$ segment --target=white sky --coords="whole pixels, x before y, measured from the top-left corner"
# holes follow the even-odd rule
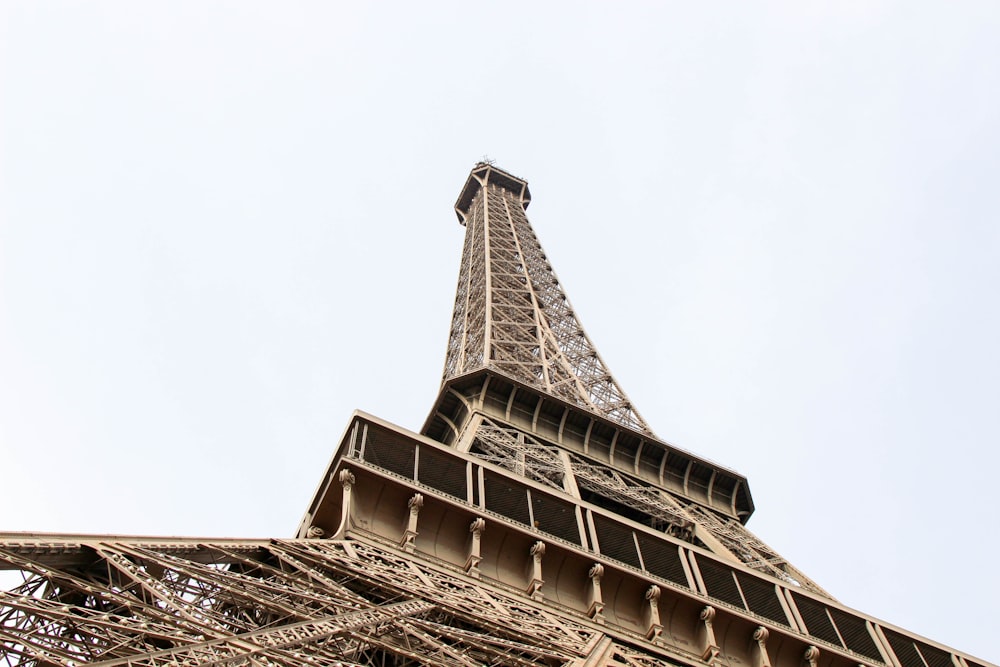
[[[0,529],[181,535],[290,536],[354,407],[418,430],[437,392],[463,235],[451,209],[470,166],[485,153],[532,185],[529,215],[587,329],[617,378],[661,437],[748,475],[758,510],[749,526],[844,603],[985,659],[1000,662],[997,510],[1000,246],[1000,5],[993,2],[679,3],[506,3],[5,2],[0,13],[0,336]]]

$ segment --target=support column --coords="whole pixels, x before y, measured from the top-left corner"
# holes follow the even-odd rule
[[[588,594],[588,616],[598,623],[605,624],[605,619],[603,612],[605,605],[603,601],[601,586],[601,580],[604,573],[604,569],[603,565],[599,563],[595,563],[588,572],[588,576],[590,580],[590,586]]]
[[[653,584],[645,591],[646,608],[644,612],[647,622],[646,638],[652,641],[656,642],[662,633],[663,629],[660,619],[658,605],[662,592],[659,586]]]
[[[543,542],[537,541],[532,546],[530,550],[530,554],[532,558],[531,566],[531,578],[528,585],[527,593],[533,600],[542,601],[544,596],[541,590],[544,583],[542,576],[542,559],[545,553],[546,547]]]
[[[702,659],[710,664],[715,664],[721,652],[721,648],[718,645],[714,633],[713,623],[716,613],[715,607],[707,606],[702,609],[699,615],[699,620],[697,623],[697,636]]]
[[[805,667],[817,667],[820,651],[816,646],[810,645],[805,651],[803,655],[803,663]]]
[[[751,648],[751,653],[752,667],[771,667],[771,665],[766,647],[766,643],[769,636],[768,630],[764,626],[759,626],[752,635]]]
[[[483,532],[485,531],[486,523],[484,519],[480,517],[473,520],[470,526],[471,539],[466,562],[464,568],[467,573],[471,576],[478,579],[481,575],[478,565],[481,561],[481,541]]]
[[[416,493],[408,500],[408,505],[409,511],[407,521],[407,526],[400,541],[400,545],[406,552],[411,553],[415,550],[415,540],[418,534],[417,528],[418,522],[418,516],[424,502],[424,497],[420,493]]]
[[[349,468],[345,468],[340,471],[338,478],[343,487],[341,520],[340,524],[332,539],[343,539],[350,526],[351,517],[353,513],[352,509],[353,499],[353,486],[356,480],[355,476]]]

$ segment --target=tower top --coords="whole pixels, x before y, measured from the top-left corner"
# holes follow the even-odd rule
[[[645,434],[652,432],[613,377],[584,330],[524,212],[531,198],[526,181],[484,161],[475,164],[454,206],[460,221],[467,228],[443,382],[484,369],[494,372],[604,418]]]
[[[489,162],[480,161],[473,168],[455,204],[455,210],[462,225],[466,225],[468,213],[478,191],[490,184],[495,185],[512,193],[520,203],[523,209],[526,209],[531,199],[530,192],[526,181],[498,168]]]
[[[745,522],[753,512],[753,502],[745,477],[658,439],[616,381],[585,332],[524,212],[530,198],[526,181],[483,160],[474,166],[454,207],[466,231],[441,390],[420,433],[463,452],[499,446],[491,430],[505,424],[553,444],[562,450],[604,462],[624,474],[638,475],[654,485],[738,522]]]

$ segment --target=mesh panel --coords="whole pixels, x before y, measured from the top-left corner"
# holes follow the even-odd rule
[[[644,563],[647,571],[658,577],[686,586],[689,584],[680,560],[680,554],[677,546],[668,542],[651,537],[643,533],[638,533],[637,536]]]
[[[903,667],[925,667],[925,664],[921,658],[912,640],[898,633],[883,627],[883,631],[893,652],[896,656]]]
[[[467,486],[466,463],[462,460],[426,446],[421,448],[418,467],[418,481],[449,495],[461,500],[467,500]]]
[[[712,504],[719,507],[730,508],[732,496],[732,491],[735,485],[734,479],[724,475],[718,475],[712,489]]]
[[[581,544],[579,526],[577,519],[574,505],[537,493],[532,493],[533,514],[537,529],[578,545]]]
[[[524,525],[529,525],[530,521],[527,500],[526,489],[492,473],[487,472],[484,476],[485,494],[485,503],[487,509],[498,513]]]
[[[811,636],[824,640],[838,646],[842,645],[835,629],[826,611],[825,605],[806,597],[792,593],[796,605],[802,618],[806,625],[807,631]]]
[[[787,617],[778,599],[775,585],[743,572],[736,571],[736,575],[745,598],[751,612],[786,626],[789,625]]]
[[[594,522],[601,554],[633,566],[637,568],[641,567],[632,534],[632,530],[600,515],[594,514]]]
[[[916,642],[917,647],[929,667],[953,667],[953,665],[950,653],[942,649],[920,642]]]
[[[480,489],[478,481],[481,468],[473,463],[472,468],[472,504],[476,506],[481,506],[482,499],[481,498]]]
[[[698,495],[708,498],[708,482],[712,475],[713,471],[705,465],[695,462],[691,467],[688,479],[688,487],[692,492],[697,491]]]
[[[653,479],[657,478],[659,473],[660,463],[665,454],[663,450],[647,443],[640,455],[640,468],[648,473]]]
[[[707,558],[698,558],[697,563],[707,590],[708,595],[716,599],[733,605],[741,609],[745,608],[739,591],[730,569]]]
[[[751,506],[747,490],[747,484],[740,484],[737,493],[737,499],[736,506],[739,511],[742,508],[747,508]]]
[[[665,478],[674,481],[678,486],[683,485],[684,476],[688,463],[688,459],[673,452],[668,452],[667,457],[667,462],[664,470]]]
[[[364,446],[364,460],[375,465],[410,479],[414,478],[414,467],[416,446],[413,442],[403,439],[375,426],[369,425]]]
[[[871,635],[864,620],[835,608],[827,608],[846,644],[848,649],[879,662],[884,660]]]

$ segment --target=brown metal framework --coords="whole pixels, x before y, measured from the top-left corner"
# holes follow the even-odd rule
[[[224,664],[269,665],[401,665],[566,664],[608,647],[594,631],[539,608],[517,596],[472,585],[438,569],[369,542],[312,540],[223,542],[124,540],[103,543],[99,538],[48,537],[43,543],[16,535],[4,535],[0,563],[23,573],[24,581],[0,596],[3,608],[0,624],[5,664],[187,665]]]
[[[419,435],[361,413],[354,416],[293,539],[249,540],[0,533],[0,635],[0,665],[316,665],[365,667],[523,665],[574,667],[677,665],[695,667],[990,667],[984,662],[845,607],[744,527],[754,508],[746,478],[657,439],[609,372],[583,330],[523,212],[530,200],[526,182],[483,162],[475,165],[455,207],[467,233],[441,391]]]

